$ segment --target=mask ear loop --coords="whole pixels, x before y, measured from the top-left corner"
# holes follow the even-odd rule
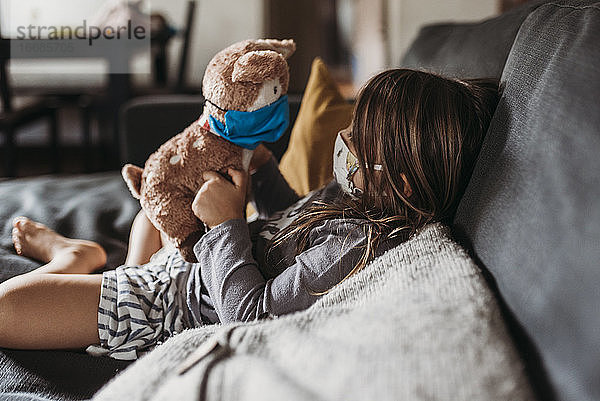
[[[355,162],[350,168],[346,177],[350,191],[351,191],[352,195],[359,197],[363,194],[363,192],[360,188],[356,187],[352,179],[354,175],[358,170],[359,166],[358,162]]]
[[[223,112],[227,112],[229,110],[224,109],[207,99],[206,100],[205,98],[204,103],[208,103],[215,107],[219,110]]]
[[[356,187],[352,179],[354,175],[358,170],[359,166],[358,162],[356,162],[351,166],[346,178],[348,182],[349,186],[350,189],[353,195],[358,196],[362,196],[363,192],[360,188]],[[380,164],[374,164],[373,166],[373,170],[378,171],[383,171],[383,166]],[[366,166],[367,170],[370,167]]]

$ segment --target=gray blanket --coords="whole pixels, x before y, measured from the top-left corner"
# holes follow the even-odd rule
[[[62,234],[70,237],[94,240],[104,246],[109,256],[108,266],[114,268],[123,262],[126,255],[128,235],[132,220],[139,210],[139,202],[131,196],[118,172],[65,177],[51,176],[0,182],[0,282],[14,276],[31,270],[39,266],[39,262],[19,256],[14,251],[11,238],[12,220],[15,216],[23,215],[45,224]]]
[[[0,282],[40,266],[39,262],[16,255],[11,240],[12,218],[23,215],[42,222],[64,235],[97,241],[104,246],[109,255],[108,268],[117,266],[125,259],[129,229],[133,219],[139,209],[139,203],[132,198],[118,172],[66,177],[42,177],[0,182]],[[65,351],[26,351],[0,350],[0,400],[76,400],[89,398],[120,369],[125,368],[128,364],[107,358],[95,358],[84,353]]]
[[[363,270],[322,298],[308,310],[275,319],[243,324],[217,325],[186,331],[174,337],[124,371],[95,396],[95,400],[282,400],[516,400],[530,400],[534,398],[520,360],[507,333],[496,301],[475,264],[450,237],[447,228],[438,224],[427,227],[409,241],[381,256]]]

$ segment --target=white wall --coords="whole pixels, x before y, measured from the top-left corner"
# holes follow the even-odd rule
[[[389,34],[386,30],[385,0],[353,0],[354,11],[353,15],[352,50],[353,54],[352,67],[352,78],[355,86],[361,86],[365,82],[374,74],[388,66],[388,50],[386,47],[386,38]]]

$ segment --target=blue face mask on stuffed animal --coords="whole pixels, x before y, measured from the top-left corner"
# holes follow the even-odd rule
[[[225,124],[209,115],[209,122],[212,130],[222,137],[235,144],[244,148],[253,150],[262,142],[275,142],[282,136],[289,124],[289,113],[288,96],[284,95],[271,104],[254,111],[248,112],[233,110],[227,110],[225,113]]]

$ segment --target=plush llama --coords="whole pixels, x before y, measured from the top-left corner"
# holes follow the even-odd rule
[[[191,205],[196,194],[204,182],[202,176],[204,171],[213,170],[225,175],[229,167],[248,170],[253,151],[260,142],[275,142],[288,127],[289,113],[286,95],[289,81],[287,58],[295,51],[295,43],[291,40],[259,40],[248,40],[231,45],[215,55],[208,65],[204,75],[202,91],[206,101],[202,115],[181,133],[170,139],[148,158],[143,169],[130,164],[123,166],[122,174],[133,196],[139,200],[142,208],[154,226],[167,236],[186,261],[196,262],[193,247],[206,230],[205,226],[192,212]]]

